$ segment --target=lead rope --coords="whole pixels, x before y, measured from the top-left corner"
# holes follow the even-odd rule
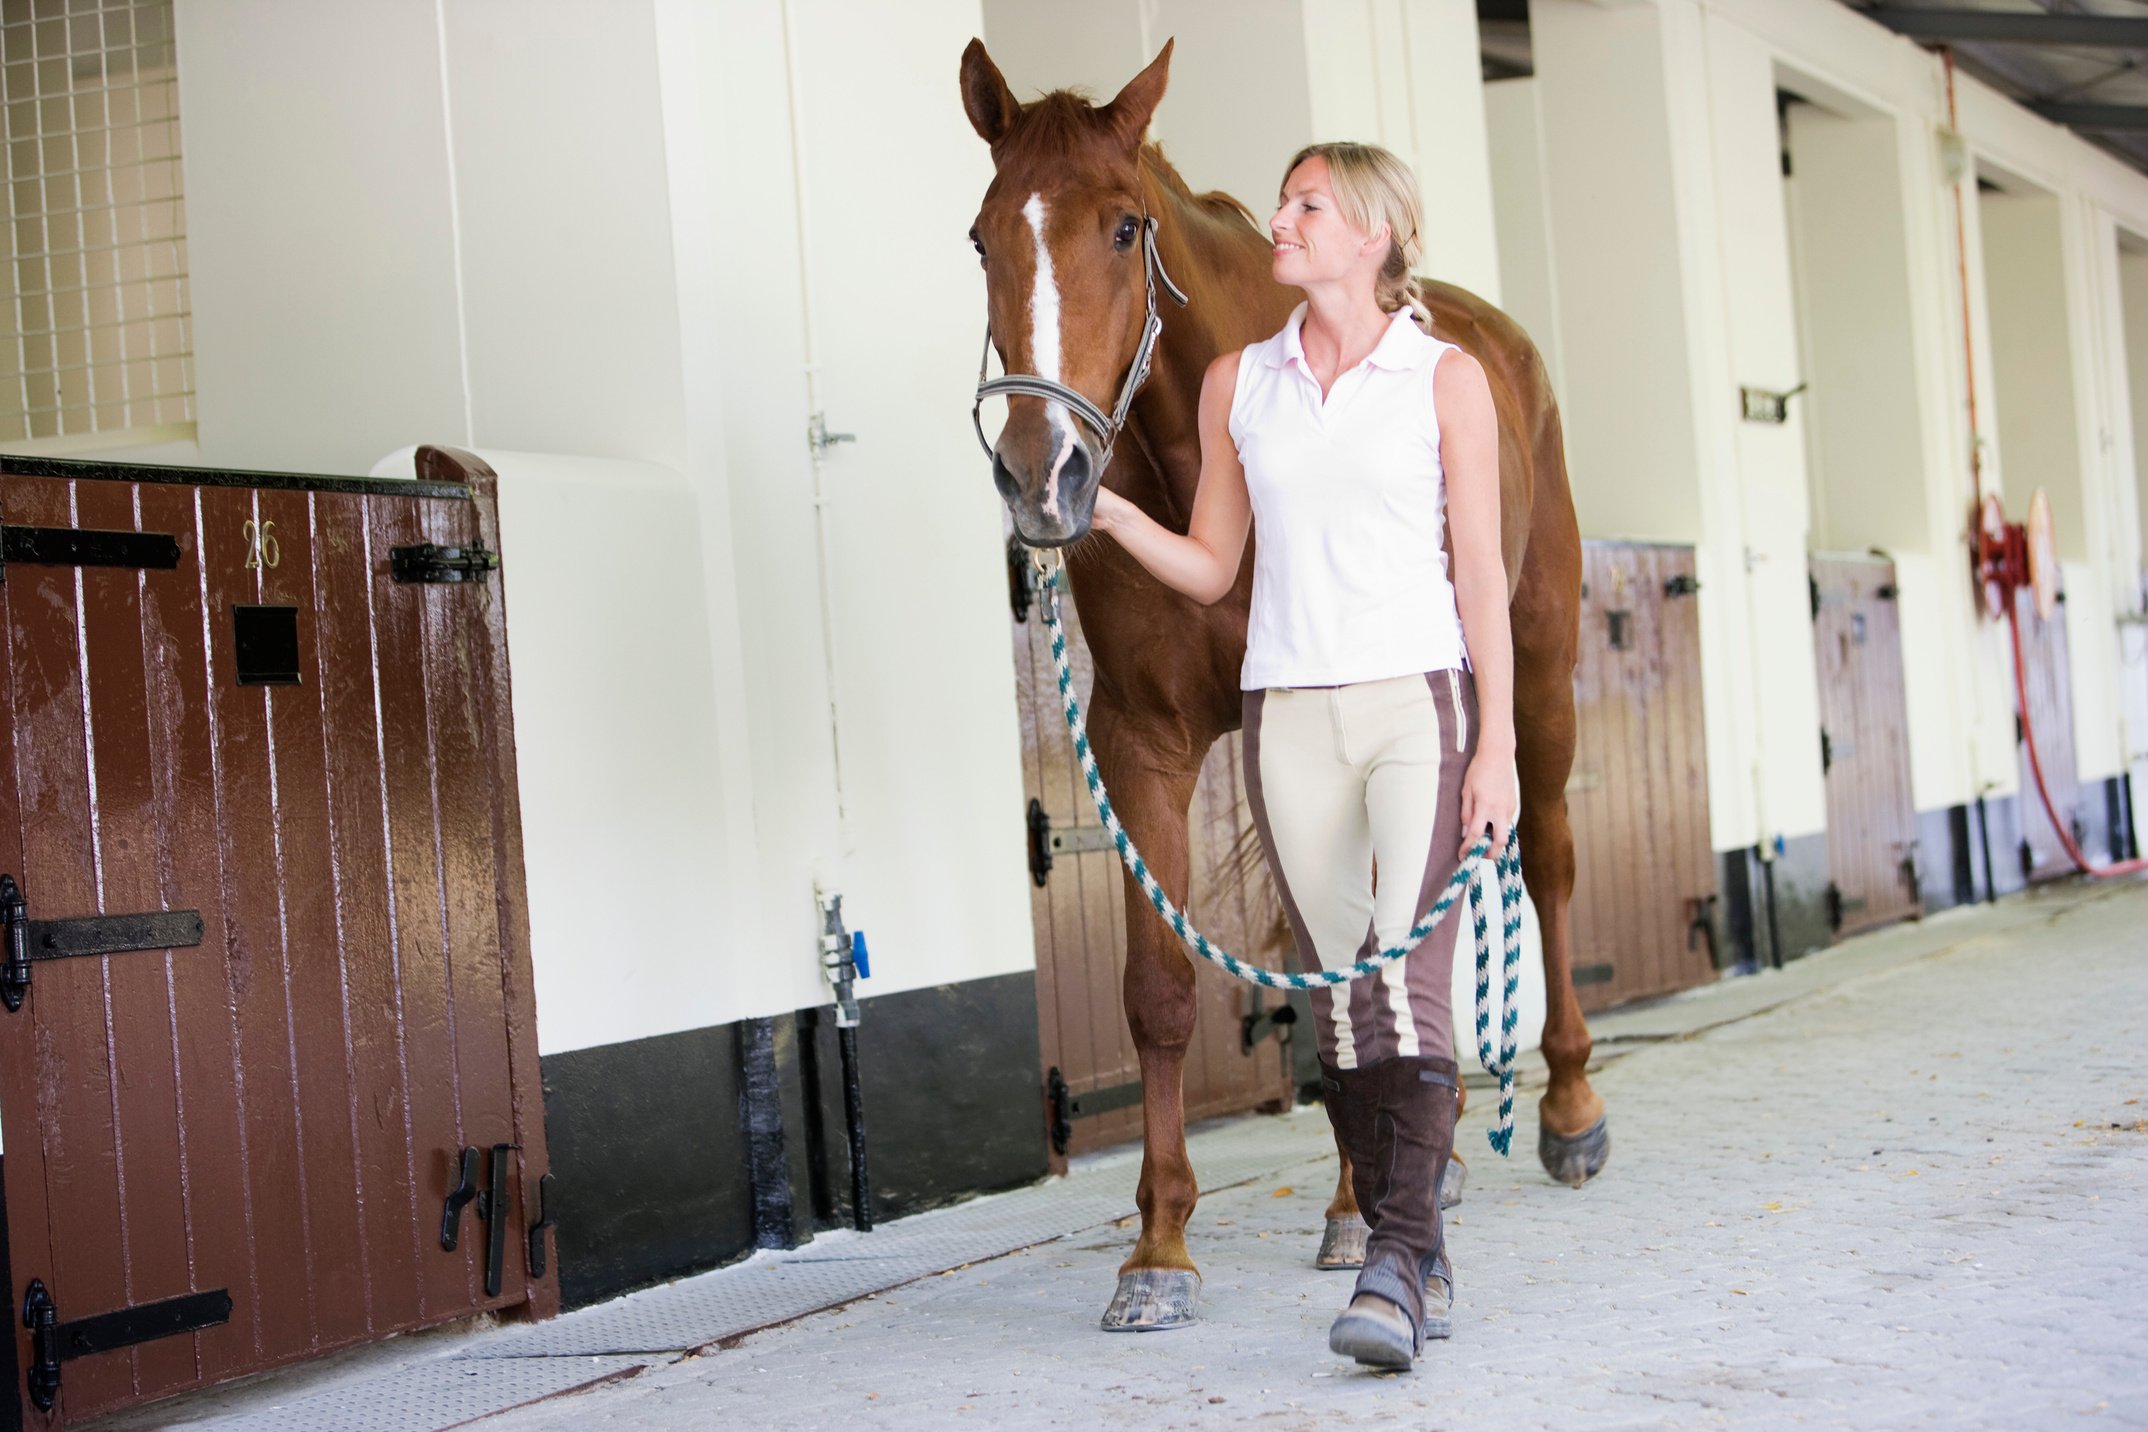
[[[1475,944],[1475,1024],[1480,1064],[1499,1081],[1498,1127],[1487,1134],[1491,1146],[1502,1156],[1509,1154],[1514,1124],[1514,1074],[1518,1051],[1520,934],[1523,893],[1517,833],[1511,829],[1505,847],[1493,860],[1502,919],[1502,992],[1496,1052],[1491,1030],[1489,910],[1481,863],[1489,853],[1489,836],[1481,836],[1431,907],[1400,944],[1341,969],[1292,974],[1249,965],[1208,940],[1165,893],[1116,816],[1094,758],[1073,679],[1059,603],[1059,584],[1063,568],[1057,558],[1033,551],[1065,718],[1082,773],[1101,823],[1143,893],[1188,950],[1240,980],[1267,988],[1305,990],[1342,985],[1366,977],[1407,955],[1428,937],[1468,888]]]

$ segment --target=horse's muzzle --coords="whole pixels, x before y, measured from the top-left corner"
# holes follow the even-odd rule
[[[1013,517],[1017,533],[1027,545],[1043,548],[1063,547],[1078,541],[1090,531],[1100,474],[1085,442],[1075,441],[1054,468],[1040,475],[1026,475],[1011,467],[1003,455],[994,451],[993,481]]]

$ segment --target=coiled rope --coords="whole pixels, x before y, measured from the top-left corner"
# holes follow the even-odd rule
[[[1064,714],[1080,767],[1100,820],[1126,866],[1154,908],[1189,951],[1240,980],[1267,988],[1305,990],[1343,985],[1368,976],[1409,954],[1428,937],[1468,889],[1475,942],[1475,1026],[1480,1064],[1499,1084],[1498,1125],[1487,1134],[1491,1146],[1502,1156],[1509,1154],[1514,1124],[1514,1073],[1518,1050],[1520,936],[1523,893],[1517,832],[1510,830],[1504,849],[1493,860],[1502,919],[1502,988],[1496,1050],[1492,1033],[1489,910],[1481,863],[1490,853],[1489,836],[1480,837],[1437,899],[1399,944],[1343,968],[1294,975],[1247,964],[1207,939],[1163,890],[1117,817],[1097,767],[1075,688],[1058,598],[1063,566],[1056,554],[1033,550]]]

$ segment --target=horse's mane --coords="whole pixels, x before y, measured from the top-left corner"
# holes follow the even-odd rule
[[[999,145],[996,157],[1017,161],[1063,154],[1097,141],[1100,109],[1093,96],[1079,87],[1050,91],[1021,106],[1021,122]],[[1144,141],[1137,159],[1144,174],[1173,196],[1219,220],[1239,219],[1259,232],[1260,222],[1243,202],[1222,191],[1194,192],[1167,158],[1158,142]]]
[[[1139,157],[1143,169],[1169,192],[1218,219],[1238,218],[1257,231],[1262,231],[1261,223],[1247,205],[1236,197],[1220,190],[1194,192],[1165,155],[1160,144],[1149,140],[1142,145]]]

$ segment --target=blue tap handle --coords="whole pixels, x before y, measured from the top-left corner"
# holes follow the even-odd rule
[[[851,958],[858,979],[870,978],[871,974],[869,952],[865,937],[862,931],[853,931],[851,935]]]

